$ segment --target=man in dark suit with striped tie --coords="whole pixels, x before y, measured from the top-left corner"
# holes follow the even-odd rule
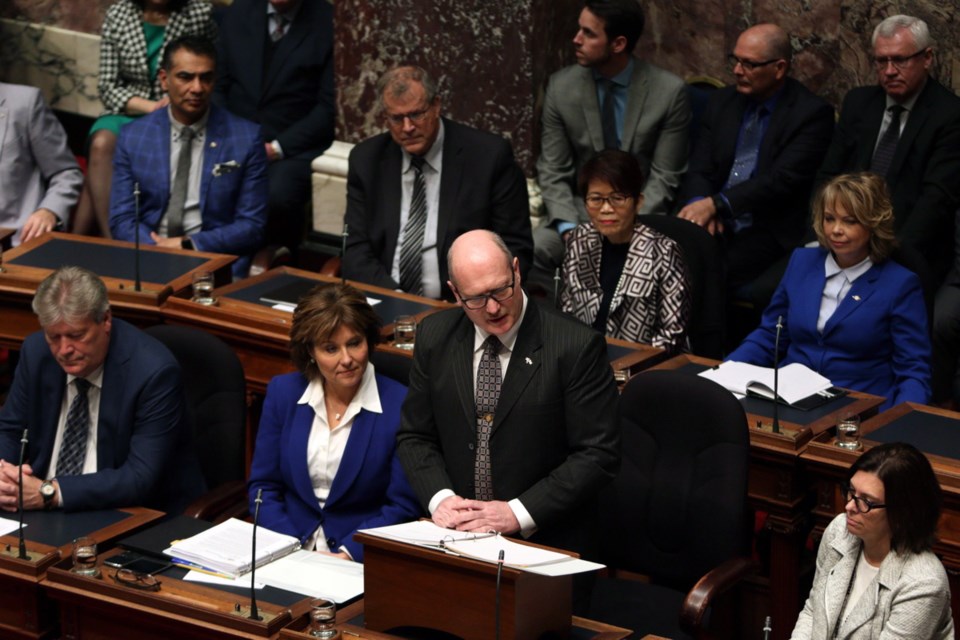
[[[576,551],[588,557],[596,556],[597,494],[619,471],[620,439],[616,418],[617,394],[602,335],[569,317],[534,303],[523,291],[519,264],[499,237],[487,231],[472,231],[457,238],[449,253],[450,286],[460,307],[432,314],[420,324],[398,438],[398,454],[417,497],[438,525],[459,530],[520,535],[538,543]]]
[[[22,435],[27,429],[28,443],[23,471],[24,509],[62,509],[72,511],[136,506],[145,506],[176,513],[204,492],[204,481],[191,446],[178,362],[161,343],[120,319],[112,318],[105,284],[96,274],[77,267],[61,267],[39,285],[32,304],[42,330],[27,337],[7,400],[0,412],[0,510],[16,511],[18,503],[19,459]]]
[[[518,260],[524,276],[532,261],[532,239],[525,177],[514,159],[512,148],[505,139],[440,117],[441,103],[434,80],[420,67],[400,67],[385,73],[378,83],[378,94],[388,130],[357,145],[350,154],[347,191],[348,199],[345,221],[349,232],[342,270],[346,278],[438,299],[452,297],[443,284],[449,279],[444,258],[453,241],[466,230],[485,229],[499,233]]]

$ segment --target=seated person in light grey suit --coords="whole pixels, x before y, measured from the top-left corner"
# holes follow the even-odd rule
[[[600,150],[612,148],[624,150],[637,157],[648,179],[640,214],[669,213],[687,163],[689,130],[691,114],[683,80],[631,54],[644,30],[644,15],[636,0],[585,0],[573,42],[578,64],[560,70],[551,77],[546,92],[542,118],[541,153],[537,162],[538,179],[547,213],[547,222],[534,230],[534,267],[530,283],[544,287],[562,262],[566,237],[577,224],[589,221],[583,202],[576,194],[576,176],[587,160]]]
[[[14,245],[40,235],[66,222],[72,208],[76,203],[83,180],[82,174],[67,145],[66,133],[36,88],[12,84],[0,83],[0,202],[0,228],[10,228],[18,230],[13,237]]]
[[[826,640],[833,638],[860,640],[907,638],[914,640],[952,639],[954,634],[949,583],[943,565],[930,549],[935,538],[941,503],[941,490],[927,458],[913,446],[903,443],[887,443],[870,449],[853,464],[844,487],[845,509],[827,528],[820,543],[813,586],[791,636],[795,640]]]

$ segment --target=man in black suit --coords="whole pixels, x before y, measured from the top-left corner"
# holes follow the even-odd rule
[[[449,254],[450,286],[460,307],[430,315],[420,324],[398,438],[398,453],[411,485],[437,525],[465,531],[498,531],[507,535],[520,534],[536,542],[591,555],[595,550],[596,500],[599,491],[614,477],[619,467],[619,433],[616,420],[617,395],[602,336],[570,318],[533,303],[522,290],[519,264],[499,237],[487,231],[472,231],[455,240]]]
[[[334,134],[333,26],[331,5],[323,0],[236,0],[226,11],[220,28],[218,73],[214,101],[239,116],[260,123],[269,164],[269,208],[267,242],[284,245],[294,251],[303,237],[305,208],[311,197],[311,162],[331,144]]]
[[[903,245],[912,248],[926,259],[933,279],[939,281],[951,263],[954,214],[960,204],[960,99],[929,75],[933,60],[932,40],[926,22],[910,16],[896,15],[883,20],[873,32],[873,59],[878,76],[878,85],[852,89],[845,97],[834,137],[817,179],[822,182],[842,173],[870,170],[885,176],[891,193],[897,235]],[[886,157],[880,150],[888,132],[887,141],[893,145]],[[899,133],[889,127],[895,116],[898,121]]]
[[[790,68],[791,50],[788,35],[777,25],[761,24],[743,31],[729,60],[736,79],[735,85],[718,90],[709,99],[701,120],[699,136],[681,189],[679,218],[690,220],[725,240],[728,288],[732,292],[749,283],[801,241],[813,180],[830,140],[833,124],[833,109],[787,74]]]
[[[342,271],[346,278],[434,298],[451,297],[443,285],[449,278],[444,257],[456,237],[472,229],[487,229],[499,233],[519,260],[524,276],[532,261],[532,240],[525,177],[515,161],[511,145],[502,138],[440,117],[441,105],[434,80],[420,67],[401,67],[387,72],[379,81],[377,89],[388,130],[357,145],[349,156],[347,209],[345,219],[349,233]]]

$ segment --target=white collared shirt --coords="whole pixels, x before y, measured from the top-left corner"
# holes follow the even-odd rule
[[[200,231],[202,226],[202,214],[200,208],[200,192],[202,177],[203,153],[205,141],[205,134],[209,113],[209,109],[198,121],[191,126],[195,133],[191,151],[191,163],[186,197],[184,205],[183,223],[184,235],[188,236]],[[170,181],[169,186],[171,194],[175,183],[180,150],[182,145],[182,131],[185,126],[174,118],[168,106],[168,114],[171,126],[170,151]],[[168,237],[168,215],[166,211],[159,222],[157,233],[162,237]]]
[[[423,296],[439,300],[444,282],[440,282],[439,257],[437,246],[437,236],[439,216],[439,202],[444,134],[444,122],[440,119],[438,135],[434,143],[424,156],[423,176],[425,181],[427,214],[422,249],[422,272]],[[400,229],[391,269],[391,276],[396,282],[400,282],[400,254],[414,190],[415,171],[412,166],[410,154],[402,149],[401,182]]]
[[[822,294],[817,326],[818,332],[822,334],[826,324],[849,292],[855,280],[871,269],[873,264],[869,256],[859,263],[844,269],[837,264],[832,254],[828,252],[824,263],[825,275],[825,284]]]
[[[900,126],[899,135],[901,135],[905,128],[910,115],[923,88],[922,86],[914,95],[902,104],[898,103],[888,95],[885,101],[885,106],[880,128],[875,143],[874,151],[888,128],[892,120],[892,114],[889,110],[890,107],[899,104],[904,110],[900,116]]]
[[[372,363],[368,363],[357,391],[344,413],[338,425],[332,427],[328,424],[324,389],[322,379],[311,380],[297,404],[307,404],[315,411],[306,449],[307,465],[314,493],[321,508],[325,506],[331,487],[340,465],[351,432],[354,419],[363,409],[373,413],[383,413]],[[329,552],[322,524],[307,541],[303,548]]]
[[[81,473],[85,474],[97,472],[97,428],[99,417],[99,409],[103,380],[104,367],[102,365],[85,379],[91,384],[87,392],[89,421],[84,462]],[[56,477],[59,454],[64,435],[69,408],[77,394],[76,376],[67,373],[66,390],[61,405],[60,413],[49,467],[46,479],[50,480]],[[60,490],[59,495],[59,503],[62,507],[64,498]]]

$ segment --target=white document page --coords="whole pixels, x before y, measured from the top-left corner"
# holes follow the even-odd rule
[[[363,574],[363,564],[311,551],[300,550],[256,569],[256,579],[270,586],[313,597],[325,596],[338,603],[342,603],[362,594],[364,589]]]

